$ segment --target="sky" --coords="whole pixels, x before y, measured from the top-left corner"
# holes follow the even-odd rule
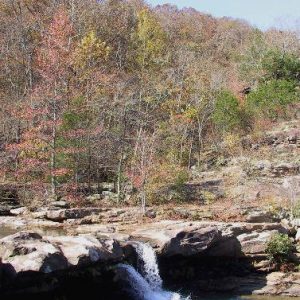
[[[273,27],[295,29],[300,29],[300,0],[148,0],[147,2],[154,6],[160,4],[169,3],[177,5],[179,8],[188,7],[192,7],[202,12],[205,12],[217,17],[221,17],[226,16],[236,18],[244,19],[263,30]]]

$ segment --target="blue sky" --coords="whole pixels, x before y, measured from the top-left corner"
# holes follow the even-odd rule
[[[155,5],[167,3],[171,3],[176,5],[181,8],[184,7],[193,7],[200,11],[208,13],[218,17],[227,16],[244,19],[248,21],[252,24],[262,29],[267,29],[273,26],[280,27],[289,27],[294,29],[300,26],[300,0],[165,0],[147,0],[151,5]]]

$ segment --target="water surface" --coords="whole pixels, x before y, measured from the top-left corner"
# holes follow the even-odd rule
[[[15,233],[19,231],[19,230],[9,227],[4,226],[0,226],[0,239],[7,236]]]

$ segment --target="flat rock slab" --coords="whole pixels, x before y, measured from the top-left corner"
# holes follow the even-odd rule
[[[288,273],[274,272],[267,275],[265,279],[265,284],[264,286],[253,291],[253,294],[260,295],[270,295],[279,296],[300,297],[300,273]]]
[[[100,208],[75,208],[73,209],[68,209],[48,210],[46,213],[46,218],[49,220],[57,222],[63,222],[64,220],[71,219],[80,219],[91,215],[100,213],[104,210]]]
[[[67,268],[68,262],[58,247],[44,240],[39,234],[31,232],[20,232],[4,238],[0,240],[0,257],[2,257],[2,262],[10,264],[14,268],[16,272],[35,271],[46,273]]]
[[[67,269],[71,266],[86,265],[99,261],[104,262],[112,260],[122,260],[123,252],[118,242],[108,238],[100,239],[90,235],[74,237],[70,236],[52,237],[45,237],[33,232],[21,232],[8,236],[0,240],[0,255],[4,264],[9,264],[16,272],[35,271],[45,273],[50,273],[54,271]]]
[[[96,237],[89,235],[84,236],[79,236],[73,237],[69,236],[51,237],[46,237],[45,239],[58,247],[67,259],[68,263],[75,266],[85,264],[92,262],[102,261],[115,260],[122,258],[123,252],[118,242],[114,240],[108,239],[97,239]]]
[[[277,296],[296,297],[300,296],[300,273],[289,273],[273,272],[266,275],[260,274],[252,274],[248,276],[243,277],[239,277],[229,276],[229,277],[207,280],[201,280],[197,282],[197,288],[203,291],[208,292],[231,293],[233,292],[237,294],[244,295]]]
[[[205,222],[165,221],[152,223],[135,225],[127,227],[104,225],[80,225],[71,229],[80,236],[44,236],[31,232],[22,232],[0,239],[0,255],[5,263],[10,263],[18,272],[29,270],[45,272],[50,272],[68,267],[92,263],[98,261],[120,260],[123,254],[120,244],[125,245],[127,241],[133,241],[137,240],[151,243],[151,244],[161,256],[171,256],[178,255],[187,256],[200,255],[210,257],[224,257],[233,258],[248,257],[252,259],[259,258],[259,262],[267,257],[265,253],[267,242],[275,232],[288,233],[288,229],[277,223],[239,223]],[[46,221],[60,226],[64,224],[51,221]]]
[[[188,256],[201,253],[210,256],[239,257],[250,256],[252,257],[265,255],[266,244],[273,234],[278,232],[283,233],[288,233],[288,230],[278,223],[233,223],[211,222],[193,222],[171,221],[163,221],[142,226],[138,229],[133,230],[130,234],[132,240],[136,239],[150,242],[158,251],[162,255],[170,256],[175,255],[181,255]]]

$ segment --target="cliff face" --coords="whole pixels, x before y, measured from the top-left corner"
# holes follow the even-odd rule
[[[297,218],[300,214],[298,202],[300,198],[300,120],[278,123],[271,131],[259,132],[256,136],[246,137],[241,140],[234,140],[234,153],[223,156],[219,153],[209,152],[204,154],[204,165],[201,169],[193,168],[192,180],[187,184],[187,189],[196,190],[201,197],[195,197],[206,211],[210,211],[211,215],[210,219],[227,220],[242,220],[252,222],[261,222],[290,217]],[[190,211],[190,218],[201,218],[201,214],[192,216]]]

